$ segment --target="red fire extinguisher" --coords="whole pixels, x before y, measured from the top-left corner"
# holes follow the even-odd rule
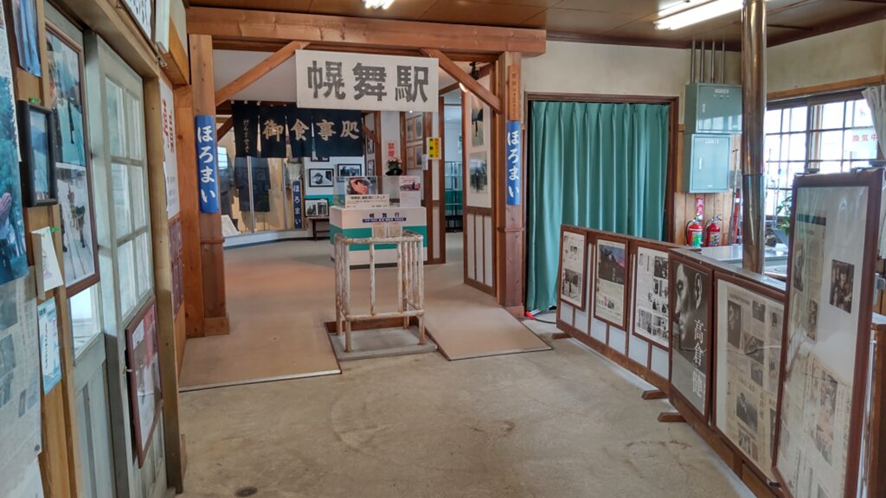
[[[722,222],[722,215],[716,215],[708,221],[704,229],[704,247],[716,247],[721,245],[721,228],[718,222]]]
[[[699,222],[700,218],[693,218],[686,224],[686,240],[688,245],[692,247],[702,247],[704,229]]]

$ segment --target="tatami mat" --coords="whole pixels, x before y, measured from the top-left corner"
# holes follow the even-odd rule
[[[339,366],[323,326],[323,322],[334,321],[334,269],[329,257],[329,241],[292,241],[225,251],[227,300],[231,327],[230,335],[187,340],[180,384],[186,390],[339,373]],[[463,284],[460,234],[449,234],[447,265],[426,265],[426,325],[441,353],[451,360],[551,349],[545,343],[497,304],[494,297]],[[377,269],[378,310],[396,309],[396,268]],[[354,270],[351,277],[352,305],[355,311],[368,311],[368,270]]]

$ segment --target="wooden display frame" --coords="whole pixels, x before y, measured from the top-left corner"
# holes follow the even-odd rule
[[[636,279],[639,276],[639,272],[634,272],[631,276],[631,284],[632,288],[631,299],[632,308],[630,334],[635,337],[648,343],[651,347],[655,347],[665,351],[669,351],[670,343],[670,321],[671,315],[670,290],[668,294],[668,305],[669,309],[667,314],[668,324],[668,337],[667,344],[663,345],[648,338],[636,332],[637,324],[637,310],[636,305],[637,301],[636,294],[638,289]],[[666,243],[656,243],[643,239],[632,240],[631,247],[629,251],[633,256],[639,265],[639,250],[642,248],[653,250],[665,253],[667,258],[668,274],[667,283],[670,288],[670,259],[671,257],[670,250],[679,247],[672,244]]]
[[[716,367],[718,358],[717,346],[719,339],[715,330],[712,331],[711,363],[713,367],[711,374],[712,393],[711,404],[710,429],[741,461],[742,465],[748,468],[761,482],[766,484],[774,494],[779,485],[769,478],[740,447],[733,443],[731,439],[717,426],[717,371]],[[711,310],[712,314],[712,323],[715,329],[718,322],[718,309],[716,305],[719,301],[719,287],[718,282],[721,280],[741,287],[761,296],[781,303],[783,307],[783,322],[785,322],[786,312],[786,293],[767,285],[763,281],[750,279],[737,272],[728,272],[718,268],[714,270],[712,301],[714,305]],[[776,443],[772,448],[772,457],[774,458],[777,439],[773,439]],[[781,362],[778,369],[781,376]],[[778,427],[778,420],[776,416],[776,427]]]
[[[594,301],[589,304],[593,306],[593,317],[610,326],[615,327],[626,332],[626,335],[630,335],[627,326],[628,319],[632,314],[630,309],[631,305],[629,299],[632,295],[631,289],[632,275],[631,239],[623,236],[611,235],[609,233],[595,232],[594,236],[595,242],[594,265]],[[622,300],[623,305],[622,316],[622,323],[615,323],[598,315],[596,298],[597,290],[598,267],[600,263],[599,259],[600,241],[624,245],[625,260],[624,263],[625,279]]]
[[[706,360],[705,391],[704,412],[699,411],[673,384],[673,360],[675,337],[673,314],[675,307],[675,294],[673,290],[673,279],[676,275],[676,266],[681,263],[707,276],[713,292],[714,271],[696,260],[690,259],[676,252],[671,251],[669,259],[669,308],[671,312],[669,316],[669,370],[668,374],[670,402],[687,421],[693,418],[710,429],[712,398],[712,375],[714,343],[712,326],[713,322],[713,306],[709,306],[707,312],[707,334],[708,353]]]
[[[667,376],[660,374],[653,369],[653,360],[654,348],[647,345],[644,363],[631,356],[631,334],[626,330],[605,322],[600,321],[605,327],[605,338],[601,341],[590,333],[595,319],[591,309],[580,309],[567,302],[561,302],[558,291],[557,327],[565,332],[567,336],[575,339],[602,355],[617,365],[649,383],[661,392],[660,397],[666,397],[669,387]],[[589,255],[588,269],[586,270],[587,282],[585,301],[589,303],[593,301],[595,294],[594,286],[589,284],[594,281],[596,273],[596,248],[599,235],[602,234],[606,237],[619,237],[629,241],[627,248],[629,254],[634,255],[637,243],[660,244],[668,244],[649,240],[611,234],[597,230],[562,224],[560,231],[567,230],[586,234],[586,247],[593,250]],[[613,327],[625,333],[624,351],[619,350],[611,345],[610,339]],[[587,321],[587,332],[583,331],[575,325],[575,316],[577,312],[585,313]],[[562,312],[564,303],[569,305],[573,310],[573,318],[571,322],[565,321]],[[558,290],[559,288],[559,272],[558,274]]]
[[[143,321],[149,311],[154,310],[155,320],[153,331],[145,331],[152,334],[158,348],[156,352],[159,358],[159,332],[157,320],[157,310],[155,297],[151,297],[131,320],[125,329],[127,377],[127,384],[129,388],[129,400],[132,429],[132,436],[138,458],[139,468],[143,466],[153,435],[162,416],[164,397],[162,386],[162,380],[156,385],[159,395],[153,415],[153,419],[148,434],[142,434],[138,396],[139,397],[135,368],[135,354],[132,339],[132,334]]]
[[[863,271],[860,285],[861,294],[855,301],[860,304],[853,371],[853,383],[850,401],[849,429],[846,459],[846,475],[843,493],[844,498],[855,498],[858,489],[866,392],[867,388],[873,308],[874,271]],[[862,268],[874,268],[879,240],[880,207],[884,177],[884,169],[870,169],[852,173],[833,175],[810,175],[798,177],[793,184],[792,195],[795,205],[800,189],[839,187],[868,187],[867,213],[865,228],[866,237],[863,251]],[[785,365],[789,348],[783,346],[780,369],[776,416],[777,423],[775,436],[776,446],[773,457],[773,472],[779,481],[784,483],[785,479],[778,467],[779,453],[778,449],[781,437],[785,373]],[[790,295],[795,253],[793,244],[789,250],[785,307],[785,316],[790,317],[791,310]],[[788,325],[790,320],[786,318],[783,327],[782,344],[788,344]],[[795,498],[786,486],[782,486],[783,495],[787,498]],[[791,211],[791,226],[796,228],[796,208]]]
[[[589,268],[588,261],[588,248],[590,244],[588,232],[579,228],[566,225],[561,225],[560,240],[561,242],[559,247],[558,256],[559,257],[557,278],[558,318],[560,309],[559,302],[563,301],[579,311],[584,312],[586,308],[586,303],[588,303],[588,272]],[[567,232],[579,235],[584,239],[584,258],[582,276],[583,279],[581,285],[582,292],[581,307],[569,301],[563,300],[561,276],[563,272],[563,248],[562,243],[564,236]]]
[[[52,206],[58,203],[58,195],[56,175],[55,138],[55,120],[52,110],[35,105],[27,101],[20,100],[16,102],[20,151],[20,170],[22,182],[24,203],[26,207]],[[33,141],[32,126],[35,122],[31,113],[40,117],[45,128],[45,137],[46,149],[45,154],[46,168],[45,172],[48,190],[46,198],[40,200],[36,187],[37,158]]]

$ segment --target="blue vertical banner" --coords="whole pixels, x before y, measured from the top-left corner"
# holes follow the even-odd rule
[[[517,206],[521,205],[522,166],[521,163],[521,130],[520,121],[508,121],[506,127],[506,166],[507,184],[506,198],[508,206]]]
[[[293,209],[294,219],[294,229],[299,230],[303,230],[303,209],[302,184],[301,180],[294,180],[292,183]]]
[[[215,117],[206,115],[195,116],[198,180],[200,212],[205,213],[219,213],[219,200],[217,178],[217,154]]]

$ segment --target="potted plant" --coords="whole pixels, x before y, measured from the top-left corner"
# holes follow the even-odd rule
[[[403,172],[400,159],[396,157],[389,157],[387,161],[387,169],[386,176],[399,176],[403,174]]]

